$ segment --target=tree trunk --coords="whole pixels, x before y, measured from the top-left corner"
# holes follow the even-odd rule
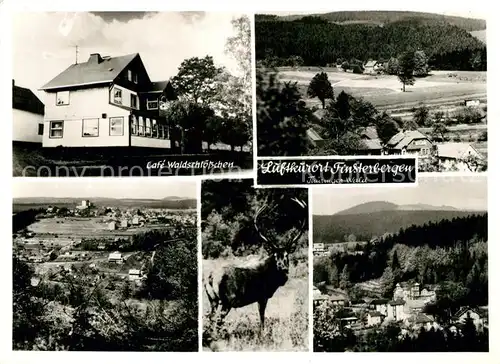
[[[320,100],[322,104],[322,108],[325,109],[325,99],[322,99]]]
[[[405,84],[403,81],[403,92],[405,92]]]

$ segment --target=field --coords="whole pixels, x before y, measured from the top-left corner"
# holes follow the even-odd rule
[[[396,76],[386,75],[372,75],[356,74],[340,71],[335,68],[303,67],[301,68],[280,68],[280,78],[284,81],[297,82],[303,97],[310,106],[320,106],[320,101],[316,99],[308,99],[307,94],[307,86],[316,73],[322,71],[326,72],[336,95],[344,91],[356,97],[360,97],[370,102],[381,111],[385,110],[389,111],[394,115],[404,116],[405,112],[423,102],[431,108],[443,107],[450,109],[459,105],[466,99],[473,99],[486,100],[486,72],[458,71],[434,71],[426,78],[417,78],[414,86],[407,86],[406,92],[402,92],[402,86]]]
[[[259,329],[260,321],[258,313],[258,307],[257,303],[241,308],[232,310],[225,319],[228,334],[228,338],[212,343],[211,348],[204,347],[204,350],[223,351],[308,351],[308,345],[308,278],[307,262],[300,262],[295,266],[290,266],[289,280],[284,286],[280,287],[273,297],[269,300],[266,311],[266,326],[263,336],[259,337]],[[232,260],[220,258],[216,260],[203,260],[203,275],[208,274],[213,267],[228,264]],[[205,330],[207,323],[206,316],[210,309],[205,291],[202,297]]]
[[[66,237],[71,238],[94,237],[110,237],[131,236],[137,233],[147,231],[156,226],[152,225],[134,228],[128,228],[124,231],[114,230],[109,230],[106,221],[102,218],[97,217],[93,218],[64,217],[66,218],[46,218],[38,221],[29,226],[29,230],[33,232],[39,237],[57,235],[58,238],[62,238]],[[160,226],[164,228],[165,224]]]

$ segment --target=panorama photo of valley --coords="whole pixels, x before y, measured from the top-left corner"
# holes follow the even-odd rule
[[[259,156],[376,155],[417,155],[419,159],[419,170],[425,172],[479,172],[487,170],[486,20],[448,15],[405,11],[344,11],[318,14],[300,15],[259,14],[255,16],[257,84],[257,139]]]
[[[481,352],[489,350],[488,271],[487,176],[462,177],[448,178],[421,177],[418,186],[413,188],[387,187],[372,187],[340,190],[336,189],[314,190],[313,195],[313,281],[314,351],[322,352],[365,351],[428,352]]]

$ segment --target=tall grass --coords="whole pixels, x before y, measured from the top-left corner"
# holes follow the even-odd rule
[[[265,330],[260,334],[260,322],[257,303],[237,309],[233,309],[226,318],[220,337],[216,338],[210,337],[207,315],[209,311],[209,306],[205,292],[202,297],[203,303],[204,317],[203,324],[204,338],[208,339],[210,350],[217,351],[307,351],[309,346],[308,339],[308,274],[307,249],[300,249],[291,257],[289,279],[284,286],[280,287],[273,297],[269,300],[266,312]],[[225,259],[203,261],[203,267],[204,273],[212,267],[228,263]]]

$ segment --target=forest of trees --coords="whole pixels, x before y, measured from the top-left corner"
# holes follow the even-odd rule
[[[266,64],[272,62],[274,66],[288,65],[290,57],[300,57],[303,66],[325,66],[329,64],[341,64],[346,61],[350,63],[363,63],[371,59],[388,61],[391,57],[398,57],[409,50],[423,50],[428,57],[428,64],[431,69],[446,70],[486,70],[486,45],[462,28],[445,22],[433,21],[422,22],[417,19],[408,19],[390,23],[383,26],[375,26],[360,24],[347,24],[341,25],[327,22],[321,18],[307,17],[293,21],[268,18],[264,21],[257,21],[255,25],[256,38],[256,59]]]
[[[27,227],[36,221],[36,216],[44,211],[41,209],[30,209],[22,211],[13,214],[12,220],[13,228],[13,232],[15,233]]]
[[[250,20],[246,15],[232,21],[233,28],[235,35],[227,39],[225,50],[228,55],[234,59],[238,67],[238,73],[232,74],[225,68],[217,66],[212,56],[194,57],[184,60],[179,67],[178,72],[171,81],[179,99],[172,102],[165,115],[173,126],[171,133],[172,139],[180,141],[180,153],[200,153],[202,149],[202,141],[208,142],[208,146],[220,142],[230,145],[232,151],[236,147],[242,147],[251,142],[252,128],[251,67]]]
[[[314,324],[314,352],[342,352],[346,351],[361,352],[487,352],[489,348],[489,333],[487,329],[481,332],[477,331],[472,319],[466,321],[460,333],[454,333],[448,329],[438,330],[432,328],[428,331],[422,329],[416,336],[402,335],[400,326],[390,325],[368,333],[362,336],[356,336],[351,329],[345,329],[336,334],[332,334],[336,321],[336,317],[325,317],[325,313],[315,309],[315,322],[320,324]]]
[[[471,212],[450,210],[451,211],[431,210],[425,211],[419,210],[395,211],[377,211],[369,213],[357,214],[313,215],[313,220],[314,226],[313,237],[315,242],[322,243],[338,243],[346,241],[345,236],[354,233],[358,241],[369,241],[375,236],[380,236],[386,233],[396,233],[402,228],[406,228],[412,225],[422,225],[427,222],[438,221],[444,219],[450,220],[456,217],[470,216]]]
[[[331,22],[340,23],[362,23],[376,25],[386,24],[408,20],[418,21],[421,24],[448,24],[457,26],[468,31],[486,30],[486,21],[482,19],[460,17],[431,13],[407,11],[381,11],[339,11],[319,14],[307,15],[291,15],[283,16],[259,14],[255,15],[255,21],[274,21],[278,20],[301,21]]]
[[[488,283],[487,214],[476,214],[465,217],[456,217],[450,220],[446,219],[439,221],[426,223],[419,226],[415,225],[400,229],[397,233],[384,236],[375,242],[366,244],[363,248],[363,254],[353,255],[343,252],[332,253],[329,257],[322,257],[315,260],[313,282],[323,282],[337,286],[352,287],[354,283],[381,278],[383,286],[382,295],[391,297],[396,283],[412,280],[422,284],[438,284],[443,291],[437,296],[446,297],[453,294],[453,304],[485,305],[488,301]]]
[[[240,180],[203,181],[201,197],[202,203],[201,215],[202,219],[202,252],[204,259],[230,255],[243,255],[256,252],[263,245],[254,226],[254,216],[258,209],[267,201],[270,206],[277,205],[274,209],[265,211],[259,219],[260,228],[265,236],[275,241],[279,244],[284,244],[292,235],[296,234],[300,223],[304,219],[308,220],[308,212],[303,210],[290,199],[297,198],[307,204],[308,198],[308,189],[256,189],[253,185],[253,180]],[[307,232],[306,230],[297,244],[301,247],[307,247]]]
[[[197,254],[196,226],[184,226],[177,234],[183,241],[167,242],[171,234],[163,235],[157,232],[138,236],[133,240],[148,250],[155,248],[154,265],[148,264],[145,272],[146,278],[140,287],[129,281],[107,275],[103,276],[86,266],[74,269],[72,274],[60,273],[58,282],[51,281],[49,277],[43,277],[38,285],[32,285],[31,280],[34,275],[33,267],[14,256],[12,261],[13,265],[13,350],[141,351],[198,351]],[[133,302],[141,302],[143,309],[136,307]]]

